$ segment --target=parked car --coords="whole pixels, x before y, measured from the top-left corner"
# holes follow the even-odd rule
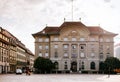
[[[22,70],[20,69],[16,69],[16,74],[22,74]]]

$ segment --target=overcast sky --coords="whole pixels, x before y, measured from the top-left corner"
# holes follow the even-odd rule
[[[45,29],[46,24],[49,26],[59,26],[64,22],[64,18],[66,18],[66,21],[71,21],[72,19],[72,5],[71,0],[0,0],[0,26],[12,33],[15,36],[26,45],[27,49],[28,47],[34,54],[34,39],[31,34],[35,33],[42,30],[44,27]],[[104,29],[111,32],[120,34],[120,0],[74,0],[73,5],[73,21],[79,21],[79,18],[81,18],[82,23],[83,23],[88,26],[97,26],[99,25]],[[115,36],[115,43],[119,42],[120,41],[120,37],[119,34],[116,38]]]

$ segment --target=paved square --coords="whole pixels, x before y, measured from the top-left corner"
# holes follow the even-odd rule
[[[10,74],[5,75],[4,73],[4,75],[0,75],[0,82],[120,82],[120,75],[110,75],[110,77],[108,77],[108,75],[93,74],[33,74],[29,76],[27,76],[24,74],[20,75]]]

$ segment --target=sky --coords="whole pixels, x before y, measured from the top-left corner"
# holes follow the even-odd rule
[[[73,0],[73,11],[72,8],[72,1],[70,0],[0,0],[0,27],[1,27],[7,30],[15,36],[28,48],[34,53],[34,38],[32,37],[32,33],[33,34],[40,31],[46,27],[46,25],[49,26],[59,26],[64,22],[64,18],[66,19],[65,21],[72,21],[72,10],[73,12],[73,21],[80,21],[79,19],[81,18],[81,22],[87,26],[100,26],[104,29],[111,32],[119,34],[114,38],[115,43],[119,43],[120,41],[120,21],[120,0]]]

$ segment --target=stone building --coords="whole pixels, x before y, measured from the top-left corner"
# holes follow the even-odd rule
[[[72,21],[74,22],[64,22],[61,26],[57,27],[46,26],[43,30],[34,34],[33,35],[33,36],[35,40],[35,58],[39,57],[39,56],[51,59],[56,65],[56,70],[60,72],[70,71],[71,72],[90,71],[90,72],[94,71],[95,72],[99,71],[99,63],[104,61],[107,57],[109,57],[113,56],[113,48],[114,42],[113,38],[118,34],[115,34],[111,32],[109,32],[103,29],[99,26],[87,26],[85,25],[81,22],[76,22]]]
[[[27,49],[25,45],[18,39],[12,34],[6,30],[1,27],[0,28],[0,73],[6,73],[11,72],[11,73],[15,72],[16,68],[20,68],[22,69],[26,67],[27,67],[27,63],[28,61],[32,63],[31,65],[32,65],[33,68],[33,63],[34,59],[32,61],[31,58],[34,58],[34,55],[29,49]],[[27,56],[31,55],[30,56],[30,57]]]

